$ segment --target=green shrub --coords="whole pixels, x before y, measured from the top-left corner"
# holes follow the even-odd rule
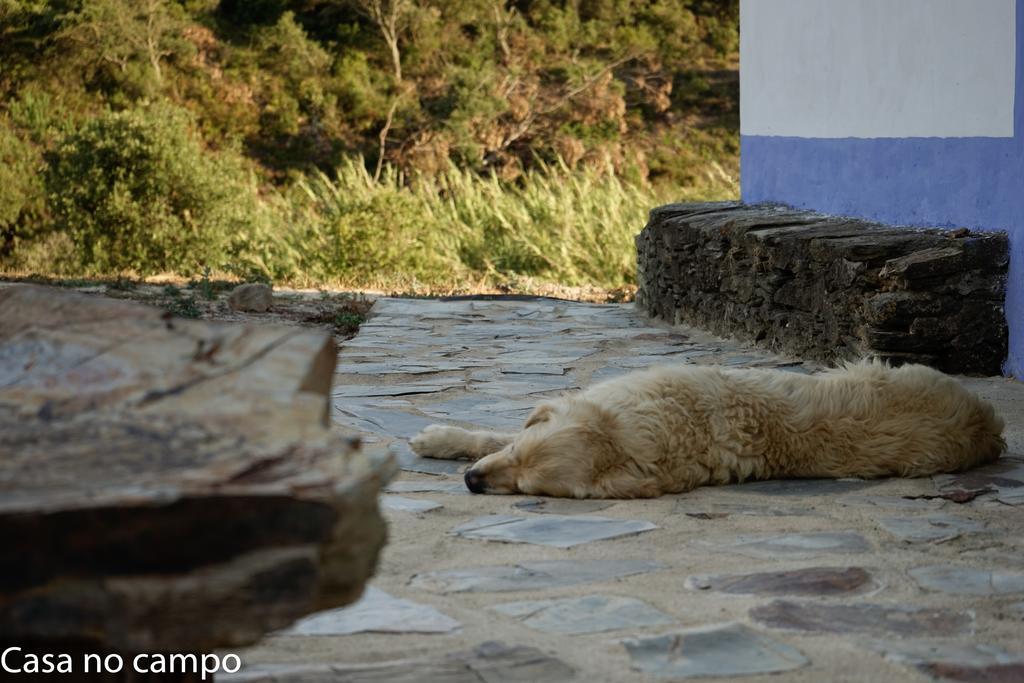
[[[64,137],[50,157],[46,181],[48,202],[57,228],[72,237],[81,267],[87,271],[107,273],[129,269],[143,275],[167,270],[190,275],[203,267],[222,268],[230,262],[233,242],[243,240],[260,213],[253,180],[239,160],[227,154],[213,154],[203,149],[194,133],[193,121],[185,111],[169,106],[155,106],[118,113],[109,113],[88,121],[78,131]]]
[[[392,170],[385,174],[380,184],[374,185],[361,159],[349,159],[339,168],[336,182],[319,173],[313,180],[299,182],[306,205],[304,229],[291,235],[296,253],[300,254],[300,269],[307,277],[320,281],[343,279],[354,280],[370,280],[383,276],[405,275],[412,278],[434,280],[461,269],[451,239],[429,217],[428,201],[424,195],[405,187],[400,176]]]
[[[59,100],[45,91],[30,87],[21,90],[18,98],[8,104],[9,114],[14,125],[26,131],[30,140],[38,144],[49,144],[57,137],[67,133],[72,127],[73,116]]]
[[[42,161],[39,149],[24,139],[5,116],[0,121],[0,259],[8,259],[13,253],[19,242],[28,238],[38,231],[42,220],[44,204],[44,191],[39,178]]]

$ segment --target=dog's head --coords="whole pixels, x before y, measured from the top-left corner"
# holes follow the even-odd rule
[[[588,498],[623,497],[647,497],[658,493],[641,490],[646,488],[639,479],[628,475],[630,459],[623,453],[615,433],[618,427],[612,414],[593,403],[578,399],[564,399],[540,404],[528,418],[523,429],[508,446],[477,461],[465,474],[466,485],[475,493],[508,494],[517,493],[558,497]]]

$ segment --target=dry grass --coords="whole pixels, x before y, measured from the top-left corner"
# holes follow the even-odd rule
[[[723,172],[706,174],[698,186],[680,189],[625,181],[607,166],[572,169],[561,163],[533,170],[512,183],[454,168],[434,178],[406,178],[389,167],[375,183],[361,159],[350,159],[330,178],[321,174],[302,180],[286,194],[268,190],[247,234],[237,235],[238,247],[207,271],[207,278],[237,282],[256,272],[280,286],[419,295],[492,294],[534,294],[586,300],[629,300],[635,283],[635,235],[644,227],[649,209],[667,202],[734,198],[739,193],[735,180]],[[64,252],[77,248],[66,239],[55,252],[45,240],[27,251],[20,270],[0,274],[7,277],[79,278],[80,273],[67,265],[76,261]],[[100,273],[100,280],[140,280],[138,272]],[[174,273],[148,278],[150,282],[181,282]]]

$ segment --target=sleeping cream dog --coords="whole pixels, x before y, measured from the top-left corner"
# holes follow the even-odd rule
[[[424,457],[475,460],[464,476],[468,488],[477,493],[542,495],[581,498],[643,498],[687,491],[699,486],[775,478],[922,476],[958,471],[996,460],[1004,450],[1003,422],[991,406],[942,373],[919,364],[893,368],[876,361],[865,361],[811,376],[775,370],[722,368],[685,365],[657,367],[599,383],[583,391],[540,403],[517,434],[481,432],[433,424],[411,440],[413,450]]]

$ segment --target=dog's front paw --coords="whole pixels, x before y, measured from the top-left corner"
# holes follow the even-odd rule
[[[409,445],[414,452],[423,457],[438,459],[459,459],[473,457],[470,451],[472,440],[469,431],[460,428],[442,425],[430,425],[410,440]]]

